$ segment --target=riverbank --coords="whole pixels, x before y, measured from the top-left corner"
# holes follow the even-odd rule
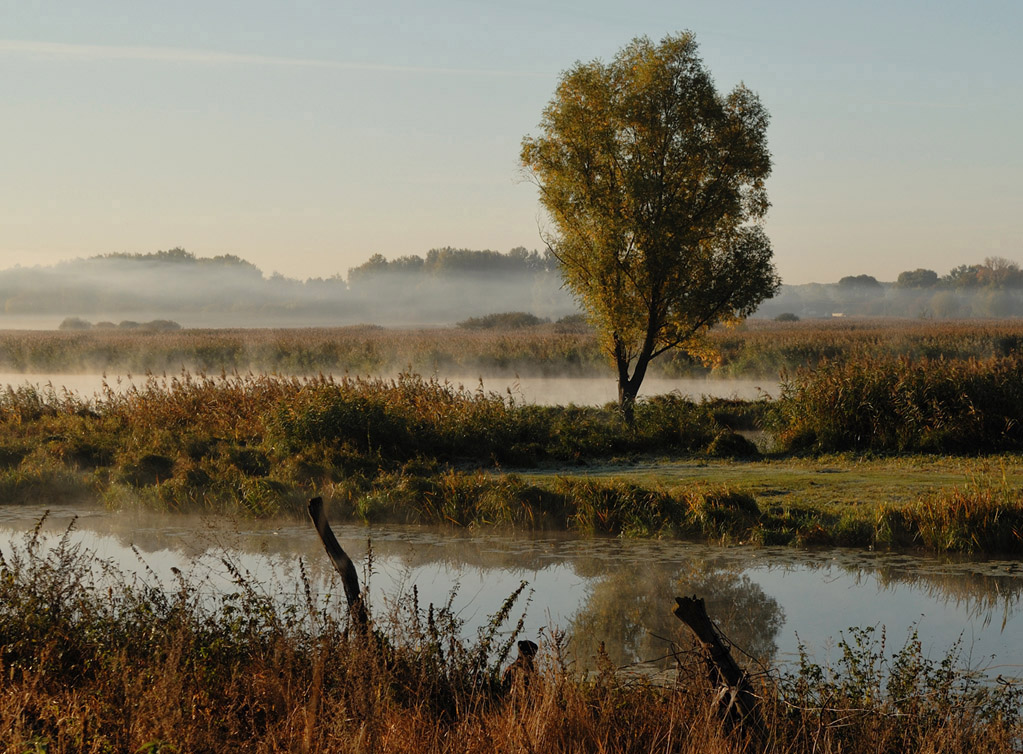
[[[522,593],[513,594],[473,639],[465,639],[460,616],[448,608],[419,603],[414,592],[374,617],[371,634],[350,626],[344,611],[302,583],[276,592],[237,569],[232,572],[232,588],[213,592],[184,573],[169,591],[153,581],[155,575],[126,576],[68,540],[44,545],[30,533],[0,565],[0,643],[5,682],[0,688],[0,748],[15,751],[210,751],[217,750],[434,752],[628,751],[735,752],[752,750],[746,731],[720,724],[701,660],[687,645],[677,647],[678,672],[665,687],[634,673],[624,675],[596,648],[597,674],[580,674],[567,662],[563,636],[553,633],[543,638],[533,673],[505,676],[518,635],[514,627]],[[1019,688],[1010,683],[988,683],[969,671],[956,651],[935,659],[912,636],[900,650],[887,647],[882,633],[852,628],[839,645],[840,654],[833,664],[820,664],[805,656],[791,673],[757,672],[754,683],[763,701],[764,733],[755,748],[784,752],[1018,751],[1021,729]]]
[[[407,373],[390,380],[242,376],[212,378],[185,374],[86,399],[72,393],[23,387],[0,394],[0,502],[98,500],[113,508],[138,506],[171,511],[227,511],[262,517],[303,510],[307,498],[320,494],[340,517],[348,520],[573,530],[587,533],[771,544],[920,548],[934,551],[1013,554],[1023,551],[1023,500],[1018,490],[1021,460],[1018,454],[965,456],[865,451],[836,454],[786,446],[785,406],[798,403],[800,386],[819,387],[812,374],[778,401],[693,400],[671,393],[639,402],[632,426],[612,407],[521,405],[499,394],[467,390]],[[1016,372],[976,367],[962,372],[963,384],[989,386],[990,379],[1007,380]],[[1016,434],[991,437],[991,446],[1017,443]],[[951,428],[960,418],[948,410],[941,421]]]

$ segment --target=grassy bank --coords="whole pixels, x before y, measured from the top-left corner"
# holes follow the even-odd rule
[[[536,484],[551,483],[552,476],[588,481],[594,484],[623,484],[642,489],[679,490],[726,490],[753,502],[756,507],[721,529],[719,538],[729,542],[867,548],[921,549],[936,552],[981,553],[1020,553],[1023,528],[1023,459],[1018,454],[981,457],[922,455],[881,457],[850,454],[831,454],[811,457],[776,456],[753,460],[692,459],[607,465],[572,471],[569,477],[547,471],[524,472],[523,479]],[[700,536],[692,531],[682,536]]]
[[[0,751],[93,752],[319,751],[446,752],[674,751],[685,752],[995,752],[1018,751],[1023,736],[1018,689],[1010,685],[983,685],[955,657],[929,659],[914,640],[893,654],[868,630],[854,632],[838,646],[841,654],[833,666],[820,666],[805,658],[791,673],[758,675],[767,732],[759,742],[719,724],[701,660],[680,643],[678,680],[665,687],[620,674],[604,658],[597,676],[576,675],[557,637],[543,641],[535,672],[504,674],[515,637],[515,594],[474,639],[464,639],[458,617],[443,607],[419,605],[414,594],[374,621],[371,635],[363,635],[301,583],[270,593],[237,574],[233,591],[212,593],[182,577],[174,590],[123,576],[65,540],[55,548],[46,548],[31,534],[24,542],[7,548],[0,571]]]
[[[648,454],[757,453],[755,448],[728,427],[751,423],[759,407],[724,401],[696,403],[674,395],[646,402],[638,409],[635,426],[626,426],[613,408],[521,406],[496,394],[473,392],[406,373],[394,381],[359,379],[296,379],[273,377],[196,378],[186,374],[174,380],[151,380],[143,387],[87,401],[76,395],[22,388],[0,395],[0,499],[9,502],[62,498],[103,500],[111,506],[145,505],[174,510],[221,510],[263,516],[300,508],[311,494],[322,494],[347,516],[363,520],[569,528],[602,533],[703,533],[702,520],[708,519],[707,535],[719,537],[718,524],[701,513],[706,507],[756,508],[752,501],[724,490],[654,490],[630,485],[560,480],[537,485],[495,472],[507,465],[535,467],[572,465]]]
[[[0,394],[0,500],[8,503],[95,499],[114,507],[143,506],[182,511],[213,510],[268,516],[301,509],[308,498],[320,494],[347,520],[568,529],[586,533],[676,537],[771,544],[919,547],[943,552],[1023,552],[1023,500],[1017,490],[1018,457],[1004,455],[1001,485],[975,477],[980,460],[917,455],[884,457],[802,455],[785,452],[764,456],[744,434],[783,415],[789,405],[800,405],[805,414],[817,409],[791,391],[780,402],[692,401],[671,394],[639,403],[634,426],[626,425],[614,408],[540,407],[405,374],[394,380],[258,377],[195,377],[188,374],[88,401],[72,394],[23,388]],[[842,412],[821,410],[818,415],[840,423]],[[916,475],[908,472],[928,460],[933,468]]]

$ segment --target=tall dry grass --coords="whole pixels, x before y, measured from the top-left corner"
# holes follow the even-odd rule
[[[867,631],[854,632],[840,644],[841,658],[832,666],[819,666],[806,659],[790,673],[759,678],[767,729],[756,735],[721,725],[701,661],[681,648],[679,677],[668,686],[619,672],[603,657],[598,674],[584,677],[574,672],[558,635],[547,636],[535,672],[503,674],[516,636],[514,594],[477,636],[465,638],[458,618],[446,606],[420,605],[414,592],[363,634],[303,582],[280,593],[250,581],[236,570],[234,590],[213,592],[183,576],[169,589],[152,576],[126,577],[64,537],[54,547],[44,545],[37,532],[7,550],[0,565],[0,745],[3,752],[217,752],[233,750],[275,752],[793,752],[1018,752],[1023,740],[1017,687],[987,683],[962,668],[954,655],[935,661],[926,657],[917,641],[892,654]]]
[[[392,375],[404,369],[426,374],[512,376],[613,376],[592,330],[550,324],[511,330],[470,330],[462,328],[391,329],[369,326],[330,328],[227,330],[42,332],[38,331],[0,331],[0,372],[70,373],[81,372],[177,373],[183,369],[208,373],[253,371],[312,376],[318,373]],[[705,376],[775,378],[780,371],[817,366],[822,360],[839,361],[905,356],[910,359],[985,359],[1010,355],[1023,347],[1023,323],[1015,320],[946,321],[845,319],[781,323],[750,319],[742,327],[715,329],[709,337],[720,358],[710,365],[678,351],[653,361],[651,374],[670,377]]]
[[[572,464],[652,453],[706,452],[727,455],[748,447],[724,442],[731,424],[749,422],[757,407],[726,402],[695,402],[673,395],[640,403],[634,426],[627,425],[614,408],[524,406],[492,392],[470,391],[406,372],[394,380],[236,376],[215,378],[184,373],[174,378],[153,378],[124,392],[109,389],[95,401],[51,390],[10,389],[0,395],[0,499],[15,502],[43,495],[96,496],[113,506],[142,504],[175,510],[229,510],[262,516],[299,508],[315,493],[337,504],[345,514],[359,520],[567,528],[600,533],[659,534],[693,532],[715,537],[740,534],[729,530],[716,502],[749,498],[700,488],[652,490],[626,484],[553,479],[546,484],[528,483],[515,476],[488,473],[512,465]],[[745,532],[751,526],[749,515],[732,518]]]
[[[1018,449],[1023,443],[1023,355],[1014,355],[983,360],[911,360],[907,358],[871,358],[823,363],[815,369],[800,370],[784,381],[772,424],[784,447],[791,449],[840,450],[867,450],[885,452],[940,452],[973,453]]]

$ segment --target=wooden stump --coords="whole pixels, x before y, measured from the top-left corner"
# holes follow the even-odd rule
[[[322,498],[316,497],[310,500],[308,506],[309,514],[331,561],[341,578],[346,597],[353,620],[360,629],[364,629],[368,626],[369,618],[361,593],[356,569],[353,562],[338,542],[327,520],[324,510]]]
[[[766,730],[758,696],[750,684],[749,675],[738,666],[707,613],[704,600],[694,597],[676,597],[677,606],[674,613],[692,632],[703,647],[710,680],[715,689],[719,712],[726,723],[735,727],[744,729],[762,736]]]

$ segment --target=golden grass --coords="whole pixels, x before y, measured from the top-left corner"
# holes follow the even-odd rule
[[[5,752],[319,752],[792,752],[1017,752],[1023,737],[1017,688],[986,684],[961,668],[955,655],[933,662],[913,640],[892,654],[866,630],[854,632],[838,646],[842,654],[835,666],[820,667],[806,660],[790,674],[761,676],[755,683],[762,697],[766,731],[756,735],[721,724],[701,659],[681,650],[678,678],[666,685],[620,673],[601,655],[596,675],[580,676],[565,659],[563,637],[547,636],[536,671],[502,679],[517,629],[507,630],[516,593],[474,640],[463,638],[458,617],[445,607],[419,606],[415,593],[375,620],[371,634],[360,633],[303,583],[276,595],[236,574],[235,591],[211,594],[182,578],[174,590],[114,573],[66,538],[49,550],[31,534],[0,562],[0,751]]]

